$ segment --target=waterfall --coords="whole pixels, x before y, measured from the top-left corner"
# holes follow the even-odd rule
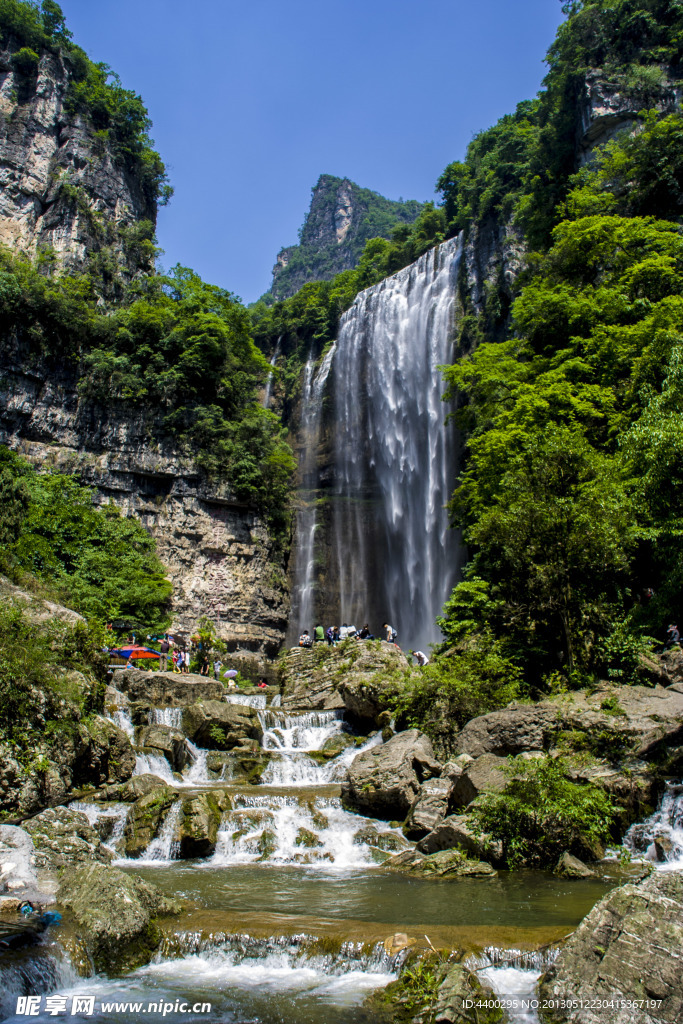
[[[657,863],[659,868],[665,870],[683,870],[683,783],[668,783],[661,800],[659,809],[645,822],[631,826],[624,839],[624,845],[631,853]]]
[[[182,730],[182,708],[152,708],[148,713],[148,720],[150,725],[154,724],[167,726],[178,730]]]
[[[341,321],[333,372],[335,461],[335,500],[334,539],[340,620],[359,624],[373,617],[375,632],[386,618],[398,631],[400,643],[425,649],[440,637],[435,622],[455,582],[458,566],[458,547],[456,533],[449,530],[445,507],[455,484],[455,447],[444,423],[448,410],[442,402],[445,386],[439,366],[452,362],[452,328],[456,278],[461,249],[460,239],[452,239],[423,255],[417,262],[359,294]]]
[[[336,348],[335,342],[325,354],[315,375],[313,354],[309,353],[304,372],[300,436],[302,445],[299,460],[299,507],[296,517],[296,535],[290,628],[292,641],[304,627],[312,631],[314,624],[312,620],[315,612],[314,587],[316,547],[315,540],[317,523],[316,502],[318,480],[317,451],[321,436],[323,396]]]
[[[175,837],[181,810],[181,803],[179,799],[172,806],[167,813],[160,830],[156,837],[151,841],[141,857],[139,862],[166,862],[178,859],[180,850],[180,843]]]
[[[238,705],[248,706],[260,710],[266,708],[267,699],[265,694],[255,694],[249,695],[238,692],[226,694],[223,699],[228,703]]]
[[[272,368],[267,378],[265,391],[263,401],[263,406],[266,410],[269,408],[272,392],[272,387],[274,376],[274,372]],[[281,348],[282,335],[277,340],[275,351],[270,361],[270,366],[274,368],[279,357]]]

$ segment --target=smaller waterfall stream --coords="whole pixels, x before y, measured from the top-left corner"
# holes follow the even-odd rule
[[[263,406],[265,409],[269,409],[272,392],[272,388],[274,377],[274,371],[272,368],[267,378],[263,401]],[[270,366],[274,368],[280,355],[282,336],[279,336],[277,340],[275,352],[274,353],[270,360]]]
[[[683,870],[683,783],[668,783],[661,800],[659,809],[647,821],[631,826],[624,839],[624,847],[634,855],[656,863],[659,870]]]
[[[321,436],[323,396],[336,348],[335,342],[324,356],[315,375],[313,354],[309,354],[304,371],[302,402],[302,419],[300,433],[302,444],[299,466],[300,485],[299,490],[300,505],[296,518],[294,569],[290,623],[293,640],[304,627],[312,631],[315,610],[315,596],[314,592],[316,547],[315,540],[317,521],[316,503],[318,482],[317,451]]]

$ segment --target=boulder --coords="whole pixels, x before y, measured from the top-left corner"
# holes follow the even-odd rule
[[[124,829],[124,835],[126,856],[133,858],[140,857],[157,834],[160,824],[177,797],[176,792],[164,785],[153,790],[141,797],[131,806]]]
[[[92,826],[84,813],[67,807],[58,807],[48,809],[25,822],[24,827],[31,837],[35,847],[35,861],[38,868],[51,868],[70,867],[75,864],[95,861],[108,864],[113,858],[112,852],[104,846],[97,830]]]
[[[217,836],[223,812],[231,807],[228,798],[221,791],[213,792],[209,791],[183,798],[178,830],[178,836],[180,844],[180,857],[186,859],[208,857],[215,851]]]
[[[683,743],[683,694],[677,687],[615,686],[604,684],[593,691],[579,691],[545,700],[535,705],[511,704],[503,710],[489,713],[469,721],[458,735],[455,745],[459,753],[467,753],[476,758],[486,753],[503,756],[536,750],[549,750],[562,732],[570,740],[599,755],[621,756],[625,753],[644,760],[655,759],[669,748]]]
[[[335,646],[316,644],[311,649],[293,648],[285,653],[280,664],[281,680],[283,687],[282,706],[285,711],[345,710],[360,723],[370,728],[380,713],[387,708],[387,694],[396,683],[386,681],[386,677],[401,671],[411,672],[404,654],[396,647],[379,641],[375,642],[349,640]]]
[[[79,724],[79,738],[81,743],[76,752],[76,761],[73,778],[74,784],[101,786],[106,783],[124,782],[130,778],[135,770],[135,752],[128,736],[110,720],[98,715],[93,715],[87,722]]]
[[[209,776],[214,779],[236,783],[246,783],[250,785],[258,785],[272,758],[278,756],[275,752],[260,750],[256,752],[234,748],[230,752],[218,751],[212,751],[207,754],[206,764]]]
[[[554,871],[555,874],[564,878],[576,879],[591,878],[597,877],[595,872],[590,869],[582,860],[565,851],[560,857]]]
[[[144,754],[155,754],[164,756],[173,770],[177,772],[182,772],[186,765],[189,757],[184,735],[181,731],[165,725],[149,725],[138,729],[136,736],[137,748]]]
[[[488,1010],[483,1007],[488,1001],[494,1008],[498,999],[490,987],[482,982],[479,975],[459,964],[450,967],[438,990],[433,1019],[436,1024],[493,1024],[501,1019],[495,1009]]]
[[[420,789],[404,823],[404,833],[411,839],[420,839],[435,828],[447,814],[454,782],[450,777],[429,779],[421,784]]]
[[[331,759],[337,756],[349,747],[354,746],[356,741],[354,737],[348,733],[342,732],[327,739],[321,748],[321,752],[326,759]]]
[[[148,963],[161,942],[162,935],[156,919],[157,915],[179,913],[180,907],[176,902],[168,899],[153,885],[117,869],[99,864],[92,864],[64,874],[57,896],[59,905],[70,912],[78,927],[79,939],[83,942],[96,970],[112,974],[134,969]]]
[[[417,730],[413,729],[396,734],[388,742],[360,753],[354,759],[349,767],[347,779],[342,785],[342,801],[348,808],[380,818],[392,820],[405,818],[420,791],[422,781],[440,775],[441,767],[434,758],[430,740]]]
[[[663,676],[660,680],[664,686],[683,683],[683,650],[679,647],[674,647],[665,652],[657,658],[656,656],[650,656],[649,660],[655,661],[658,665]]]
[[[435,829],[418,842],[416,848],[420,853],[431,854],[442,850],[456,848],[478,860],[485,860],[494,864],[501,864],[503,855],[501,842],[491,840],[485,835],[477,835],[470,829],[468,815],[449,815],[438,824]]]
[[[488,863],[468,859],[460,850],[450,849],[441,851],[428,855],[422,854],[415,850],[407,850],[385,861],[383,866],[388,869],[404,871],[423,877],[494,877],[497,873]]]
[[[683,945],[683,872],[657,872],[637,884],[627,884],[613,890],[597,903],[564,944],[558,957],[540,980],[539,994],[540,1000],[554,1000],[553,1021],[568,1021],[577,1024],[652,1024],[656,1021],[674,1022],[683,1020],[683,988],[681,984],[681,949]],[[584,1006],[563,1005],[570,995],[572,1001],[584,1000]],[[662,1001],[651,1009],[640,1003],[649,1000]],[[609,1006],[610,1000],[618,1000],[624,1006]]]
[[[146,795],[154,790],[167,785],[162,778],[152,774],[147,773],[134,776],[125,783],[105,787],[92,794],[91,799],[95,801],[111,801],[131,803]]]
[[[149,672],[137,669],[125,669],[116,673],[116,683],[119,690],[125,693],[131,701],[140,701],[159,708],[188,706],[199,701],[212,700],[223,700],[225,689],[222,683],[197,674],[182,675],[178,673],[166,672]]]
[[[361,829],[354,834],[354,843],[358,845],[365,845],[389,853],[395,853],[402,852],[409,847],[408,841],[402,836],[394,832],[381,832],[372,824]]]
[[[454,782],[451,797],[451,805],[455,808],[466,807],[483,792],[500,793],[508,780],[502,770],[506,763],[506,759],[492,754],[483,754],[467,764],[464,769]]]
[[[0,894],[6,894],[28,900],[38,890],[35,849],[32,837],[25,829],[8,825],[0,825]]]
[[[215,700],[207,700],[186,706],[183,711],[183,728],[188,737],[200,747],[215,750],[228,750],[240,746],[249,740],[261,743],[263,732],[256,709],[246,705],[230,704]]]

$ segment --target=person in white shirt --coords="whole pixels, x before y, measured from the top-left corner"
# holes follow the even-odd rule
[[[415,657],[419,667],[423,667],[428,664],[429,664],[429,660],[425,654],[421,651],[417,651],[411,650],[411,655]]]

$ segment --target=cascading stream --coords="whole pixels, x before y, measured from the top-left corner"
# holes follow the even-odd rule
[[[267,378],[263,401],[263,406],[265,409],[269,409],[272,393],[272,388],[274,377],[274,369],[271,369]],[[270,361],[271,368],[274,368],[280,355],[282,336],[279,336],[277,340],[275,351]]]
[[[299,464],[299,507],[296,517],[294,572],[292,595],[292,610],[290,618],[290,640],[294,640],[304,628],[312,631],[316,603],[314,592],[317,524],[316,501],[318,481],[317,460],[317,449],[320,441],[324,392],[336,349],[336,342],[325,354],[315,375],[313,353],[309,354],[304,371],[300,436],[302,445]]]
[[[659,809],[647,821],[631,826],[624,839],[624,847],[633,855],[656,863],[659,870],[683,870],[683,783],[668,783],[661,800]]]
[[[448,409],[443,403],[445,385],[439,366],[452,362],[452,334],[456,276],[461,252],[461,239],[452,239],[423,255],[417,262],[359,294],[341,320],[333,371],[335,459],[335,495],[334,540],[340,619],[352,623],[389,621],[398,631],[400,642],[425,649],[440,637],[435,622],[456,579],[459,554],[457,535],[449,529],[446,505],[454,486],[456,472],[453,430],[444,426]]]

